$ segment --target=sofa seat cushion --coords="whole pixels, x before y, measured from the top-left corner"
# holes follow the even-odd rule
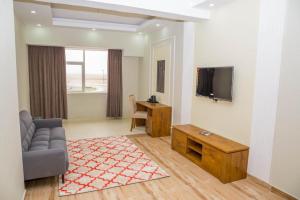
[[[51,136],[50,134],[51,140],[66,140],[65,133],[65,132],[64,128],[58,127],[54,128],[52,128],[51,131]]]
[[[37,129],[31,141],[31,144],[29,148],[29,151],[45,150],[50,149],[60,148],[66,150],[65,133],[63,128],[59,127],[55,128],[50,128],[52,129],[47,128],[43,128]]]
[[[66,148],[65,141],[63,140],[51,140],[49,145],[49,149],[61,149],[66,150]]]
[[[34,151],[43,150],[47,150],[49,145],[49,141],[41,141],[35,140],[37,141],[32,141],[31,145],[29,149],[29,151]]]
[[[49,141],[50,139],[50,133],[51,133],[50,129],[42,128],[44,129],[37,129],[37,130],[32,139],[32,143],[36,141]]]

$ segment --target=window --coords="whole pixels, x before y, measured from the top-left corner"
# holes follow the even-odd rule
[[[107,92],[107,59],[108,55],[107,51],[101,50],[96,50],[74,49],[66,49],[66,62],[67,84],[67,89],[69,93],[82,92]]]

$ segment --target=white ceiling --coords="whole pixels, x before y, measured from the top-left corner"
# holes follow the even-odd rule
[[[23,22],[25,23],[32,24],[41,24],[46,25],[48,26],[52,24],[52,13],[51,9],[50,4],[44,4],[46,5],[32,3],[18,2],[15,1],[14,4],[14,8],[16,16]],[[31,11],[32,10],[36,11],[36,14],[34,15],[30,13]]]
[[[155,28],[157,23],[162,25],[169,21],[189,19],[194,19],[197,15],[199,19],[203,18],[207,18],[211,3],[218,4],[233,0],[150,0],[132,0],[128,1],[110,0],[109,3],[105,0],[105,3],[100,3],[104,0],[37,0],[15,0],[14,3],[15,13],[25,24],[39,24],[47,26],[61,26],[85,28],[91,28],[134,32],[148,30],[159,30]],[[126,7],[126,3],[135,5],[137,7]],[[162,11],[158,11],[160,7],[166,9]],[[36,11],[36,14],[30,14],[32,10]],[[161,19],[162,16],[168,18],[170,19]],[[121,5],[113,5],[113,3],[118,3]],[[120,11],[124,9],[129,12]],[[180,12],[183,10],[189,13]],[[157,16],[150,16],[149,13]],[[147,6],[143,8],[140,6]],[[186,16],[190,14],[192,16]]]
[[[16,16],[25,24],[33,24],[35,25],[40,24],[44,26],[62,26],[71,27],[88,28],[92,28],[108,30],[126,31],[133,32],[140,31],[140,27],[142,27],[146,22],[153,21],[153,17],[145,15],[125,13],[112,11],[74,6],[63,5],[57,4],[43,3],[30,1],[31,2],[21,1],[14,1],[14,8]],[[31,14],[32,9],[37,13]]]
[[[149,16],[133,14],[129,14],[116,12],[97,9],[92,9],[75,7],[67,6],[52,6],[52,16],[55,18],[62,18],[73,19],[84,20],[97,21],[115,23],[126,24],[135,25],[139,25],[143,23],[151,17]]]

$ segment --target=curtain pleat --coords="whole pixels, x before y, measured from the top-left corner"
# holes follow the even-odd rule
[[[122,81],[122,50],[108,50],[108,82],[107,103],[107,110],[106,115],[107,117],[118,118],[122,117],[122,98],[123,94]]]
[[[30,93],[30,102],[31,112],[32,116],[36,117],[51,118],[62,118],[67,119],[67,100],[66,77],[66,72],[65,49],[61,47],[35,46],[29,45],[28,48],[29,75]]]

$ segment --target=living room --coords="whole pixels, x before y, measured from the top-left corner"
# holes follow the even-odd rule
[[[300,4],[295,0],[278,0],[270,2],[266,0],[215,0],[186,2],[179,0],[167,3],[142,1],[137,4],[133,2],[77,1],[44,1],[2,0],[0,11],[4,31],[0,33],[2,57],[1,64],[2,100],[0,104],[3,114],[3,128],[1,144],[1,158],[7,162],[1,166],[0,199],[299,199],[300,180],[298,155],[299,99],[298,81],[299,49],[299,14]]]

